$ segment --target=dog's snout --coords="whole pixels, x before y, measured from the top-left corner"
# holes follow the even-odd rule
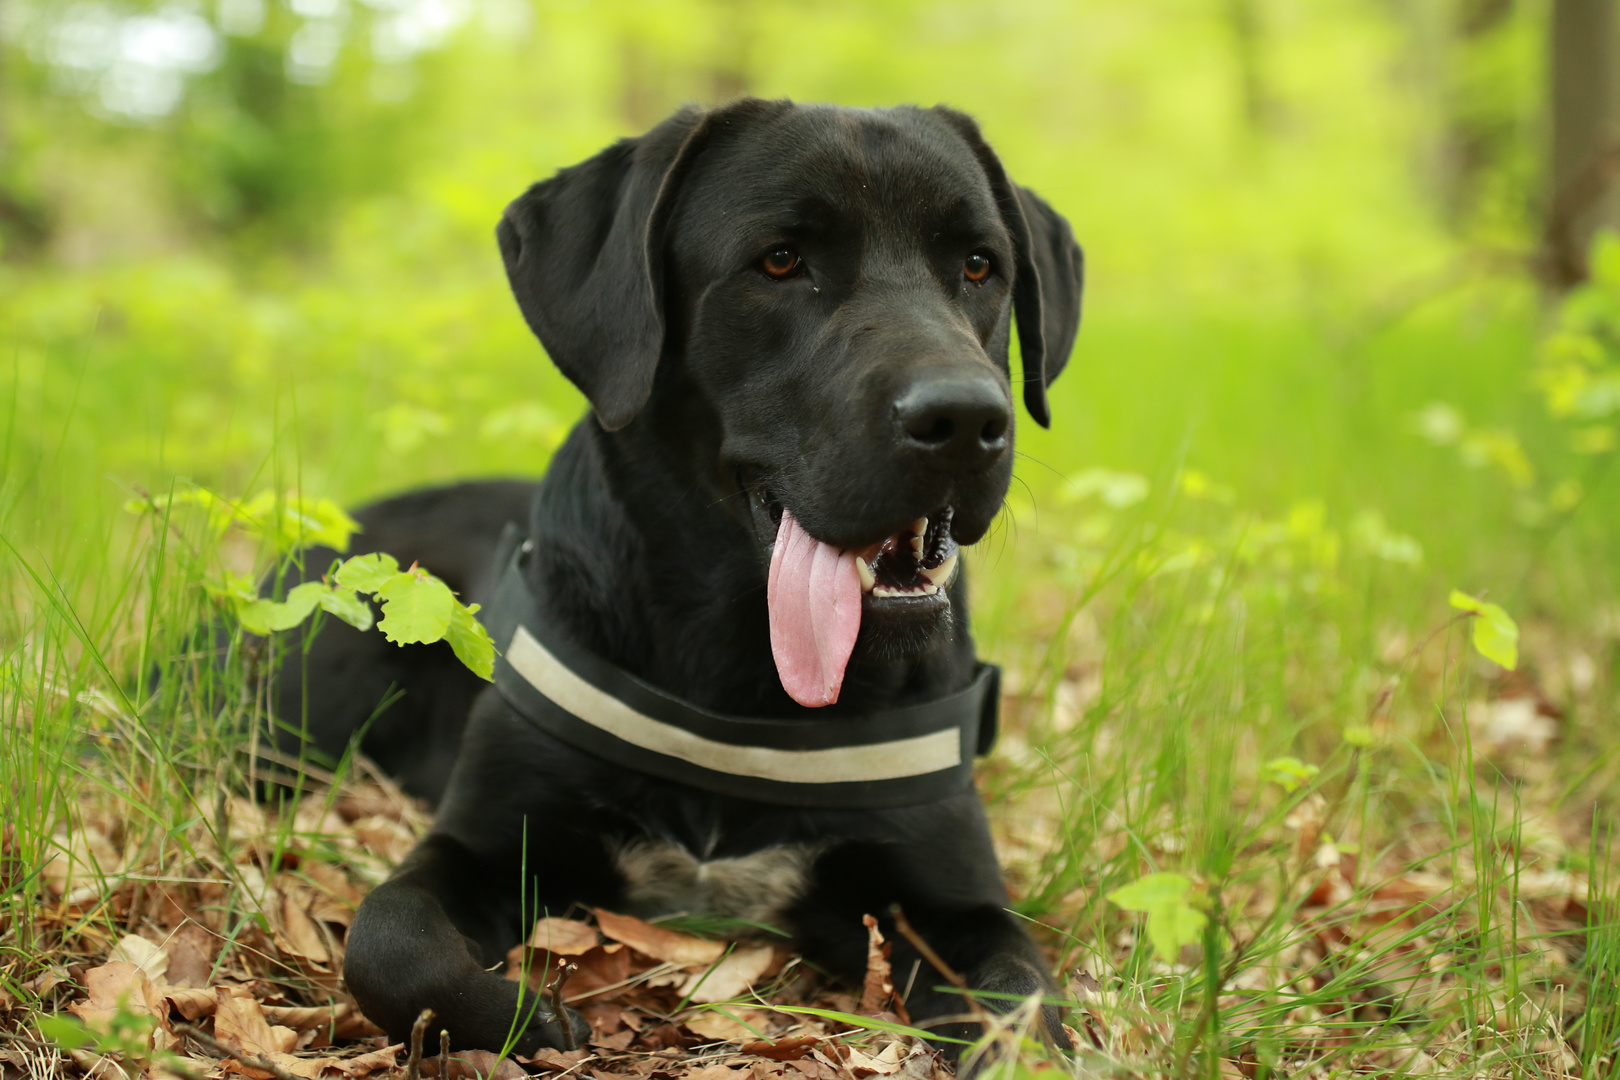
[[[895,402],[895,415],[902,445],[943,467],[967,470],[983,469],[993,463],[1007,449],[1007,434],[1010,423],[1010,406],[1004,390],[993,378],[975,373],[968,375],[930,376],[912,383]]]

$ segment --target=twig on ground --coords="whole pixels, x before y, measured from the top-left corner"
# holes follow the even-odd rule
[[[437,1074],[438,1080],[447,1080],[449,1073],[450,1047],[450,1035],[447,1029],[440,1029],[440,1043],[438,1059],[438,1070]]]
[[[411,1032],[409,1054],[405,1069],[405,1080],[420,1080],[420,1070],[425,1032],[435,1015],[431,1008],[424,1008],[414,1023]]]
[[[200,1029],[190,1024],[177,1024],[175,1031],[201,1044],[207,1049],[223,1058],[231,1058],[252,1069],[271,1073],[277,1080],[300,1080],[296,1076],[272,1061],[237,1051],[221,1043]]]
[[[547,989],[555,1020],[559,1026],[564,1052],[571,1052],[578,1048],[562,995],[562,987],[566,982],[578,969],[578,965],[571,962],[562,965],[556,977]]]

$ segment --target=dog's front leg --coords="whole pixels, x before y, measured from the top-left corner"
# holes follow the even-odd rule
[[[982,807],[972,790],[927,806],[891,809],[826,821],[825,827],[846,840],[830,846],[816,863],[809,888],[794,912],[795,926],[808,953],[828,967],[858,979],[867,959],[867,939],[861,916],[874,914],[891,946],[892,976],[914,1023],[949,1039],[974,1041],[984,1032],[975,1015],[1013,1012],[1033,996],[1050,999],[1058,993],[1046,961],[1020,921],[1011,913]],[[970,1003],[896,925],[891,913],[897,904],[914,935],[977,995]],[[1035,1034],[1059,1048],[1069,1047],[1060,1009],[1048,1002],[1039,1008]],[[962,1043],[940,1040],[939,1047],[954,1059]]]
[[[983,1013],[1002,1014],[1012,1012],[1034,997],[1051,998],[1058,992],[1043,956],[1016,919],[1002,907],[989,905],[963,910],[936,909],[921,901],[904,913],[912,935],[968,986],[972,1001],[957,988],[892,920],[885,920],[884,931],[892,938],[891,965],[898,988],[911,987],[904,1001],[914,1022],[951,1039],[971,1042],[983,1035],[983,1025],[972,1017]],[[1035,1035],[1060,1048],[1069,1048],[1061,1010],[1050,1002],[1039,1005]],[[948,1052],[954,1056],[961,1044],[956,1042]]]
[[[415,849],[392,878],[366,897],[350,932],[343,976],[365,1014],[397,1041],[404,1041],[423,1008],[434,1010],[433,1032],[448,1029],[455,1047],[531,1053],[543,1046],[564,1047],[563,1031],[543,997],[487,968],[505,961],[495,942],[506,936],[490,917],[504,915],[480,903],[478,893],[494,891],[478,860],[454,839],[435,833]],[[577,1040],[582,1042],[589,1029],[576,1014],[569,1014]]]
[[[568,751],[510,712],[497,695],[487,692],[471,715],[461,755],[432,833],[415,848],[389,880],[366,897],[350,930],[343,976],[365,1014],[396,1040],[404,1040],[424,1007],[435,1011],[433,1030],[448,1029],[455,1047],[530,1053],[543,1046],[564,1048],[563,1030],[547,1003],[526,987],[499,975],[508,951],[523,940],[539,914],[560,914],[574,901],[604,904],[613,879],[602,842],[577,796],[559,805],[558,772],[581,774],[585,768],[570,768]],[[578,1040],[587,1036],[589,1026],[571,1012],[568,1019]]]

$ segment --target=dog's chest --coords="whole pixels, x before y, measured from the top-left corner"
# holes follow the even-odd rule
[[[681,913],[713,916],[786,929],[786,913],[805,891],[814,859],[821,849],[816,845],[788,844],[773,846],[743,856],[703,859],[677,844],[664,840],[639,840],[621,846],[615,853],[615,863],[624,880],[626,905],[632,914],[648,919]]]

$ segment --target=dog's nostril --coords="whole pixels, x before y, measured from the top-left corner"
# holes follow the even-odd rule
[[[922,452],[934,465],[954,469],[977,469],[989,464],[1006,449],[1005,437],[1010,425],[1010,408],[1004,388],[994,378],[976,373],[966,374],[953,372],[920,378],[906,389],[893,404],[901,440],[913,453]]]
[[[948,416],[933,417],[931,424],[927,416],[919,418],[923,423],[907,423],[907,430],[914,440],[922,443],[934,445],[948,442],[954,433],[955,424]]]

